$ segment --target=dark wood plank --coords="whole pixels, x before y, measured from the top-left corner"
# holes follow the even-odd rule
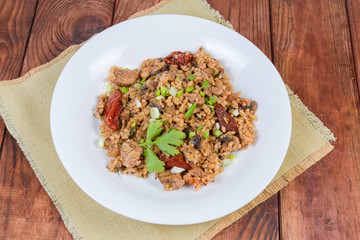
[[[6,80],[19,77],[26,47],[34,14],[36,7],[37,1],[35,0],[24,1],[20,0],[15,0],[13,1],[0,1],[0,74],[0,80]],[[1,148],[5,132],[5,124],[0,116],[0,148]]]
[[[0,157],[0,167],[2,184],[0,196],[1,204],[0,211],[1,239],[71,239],[72,237],[65,227],[57,211],[50,198],[40,184],[28,162],[13,138],[7,133],[5,136],[4,143]],[[24,64],[20,74],[22,74],[39,65],[46,63],[55,57],[67,47],[71,45],[79,43],[87,39],[94,34],[110,26],[112,20],[114,1],[112,0],[107,1],[67,0],[51,1],[39,0],[28,46],[26,50]],[[22,15],[17,14],[17,18],[22,19]],[[16,24],[15,19],[12,24]],[[10,66],[14,67],[16,63]]]
[[[15,140],[6,132],[4,144],[0,156],[0,174],[1,178],[0,193],[0,239],[71,239],[71,236],[63,225],[60,216],[46,192],[40,184],[37,179],[27,160],[19,148]]]
[[[0,79],[3,80],[12,79],[18,77],[20,73],[25,51],[26,46],[36,6],[37,1],[35,0],[24,1],[20,0],[6,1],[0,1],[0,72]]]
[[[260,205],[256,207],[245,216],[240,219],[225,229],[213,238],[213,240],[220,240],[243,239],[266,239],[270,240],[275,239],[279,239],[278,212],[277,206],[278,204],[278,200],[277,195],[275,195]]]
[[[359,99],[357,86],[355,80],[355,71],[351,46],[345,2],[341,0],[326,0],[322,1],[300,0],[283,1],[279,0],[272,0],[271,5],[271,14],[274,62],[280,73],[284,79],[310,109],[319,116],[329,128],[333,130],[338,138],[335,144],[335,150],[314,166],[290,183],[280,194],[281,218],[281,239],[360,239],[360,228],[359,224],[360,208],[360,181],[359,176],[360,152]]]
[[[162,0],[117,0],[116,3],[114,14],[113,24],[116,24],[123,21],[127,20],[130,16],[137,12],[148,9],[149,8],[160,2]]]
[[[39,0],[37,11],[32,30],[23,65],[22,74],[37,66],[45,63],[53,59],[69,46],[74,44],[78,44],[86,40],[96,33],[100,32],[111,25],[113,12],[113,8],[115,4],[114,0],[106,0],[102,1],[96,0],[57,0],[53,1]]]
[[[209,2],[213,8],[219,11],[225,18],[231,22],[235,30],[251,41],[271,59],[271,41],[269,7],[269,2],[264,0],[240,0],[222,1],[210,0]],[[214,237],[217,240],[224,239],[228,240],[233,239],[279,239],[278,208],[278,203],[277,194],[256,208]]]
[[[360,1],[356,0],[347,0],[347,10],[350,28],[351,39],[356,69],[357,77],[358,89],[360,89],[360,13]]]

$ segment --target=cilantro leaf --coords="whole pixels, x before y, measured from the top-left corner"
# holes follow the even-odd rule
[[[183,143],[182,139],[184,139],[186,135],[186,134],[176,129],[170,129],[170,130],[157,138],[157,139],[152,143],[157,145],[163,153],[167,156],[171,155],[173,156],[179,153],[179,152],[176,147],[175,147],[171,145],[179,146]]]
[[[147,147],[144,149],[144,153],[146,157],[146,167],[148,172],[151,173],[154,171],[157,173],[160,173],[165,171],[165,167],[164,169],[165,163],[162,161],[161,161],[153,151]]]
[[[160,134],[163,129],[161,126],[162,126],[163,122],[160,120],[157,120],[149,122],[147,132],[146,138],[146,142],[150,142],[151,140],[151,139]]]

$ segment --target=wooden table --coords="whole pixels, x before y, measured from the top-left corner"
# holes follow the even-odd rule
[[[271,59],[288,85],[296,92],[305,104],[334,132],[338,139],[332,152],[321,161],[293,181],[279,193],[254,209],[245,216],[218,234],[214,239],[355,239],[360,239],[360,106],[359,102],[360,56],[360,1],[356,0],[283,0],[210,0],[209,3],[233,24],[234,28],[258,47]],[[160,0],[0,0],[0,79],[12,79],[21,76],[31,69],[47,62],[54,58],[70,45],[80,43],[97,33],[112,25],[125,20],[134,13],[152,6]],[[40,184],[24,155],[1,121],[0,126],[0,239],[72,239],[51,200]]]

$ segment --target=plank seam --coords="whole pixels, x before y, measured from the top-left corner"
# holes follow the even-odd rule
[[[358,86],[359,86],[358,71],[356,63],[356,58],[353,43],[354,45],[353,38],[351,28],[351,23],[349,14],[348,1],[349,0],[344,0],[344,2],[346,13],[347,20],[348,24],[348,28],[350,41],[351,51],[353,60],[354,70],[355,75],[354,78],[356,84],[354,84],[357,91],[358,99],[360,103],[360,90]]]
[[[37,0],[35,6],[34,15],[33,13],[32,21],[29,31],[27,41],[26,41],[24,53],[23,58],[21,64],[19,76],[20,77],[23,70],[24,62],[25,58],[28,48],[28,46],[30,39],[33,27],[35,20],[35,19],[37,12],[39,1],[40,0]]]

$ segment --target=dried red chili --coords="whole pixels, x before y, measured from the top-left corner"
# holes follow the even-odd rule
[[[226,112],[226,111],[220,104],[216,103],[212,106],[214,106],[214,109],[219,121],[220,127],[221,130],[223,126],[224,127],[225,127],[226,132],[231,131],[239,132],[238,131],[238,126],[235,120],[231,117],[229,113]]]
[[[119,91],[115,92],[111,95],[106,103],[103,116],[103,119],[107,125],[111,130],[118,130],[119,128],[118,121],[121,113],[123,109],[122,105],[120,101],[123,95],[123,93]]]
[[[192,61],[193,57],[193,55],[192,53],[187,51],[188,52],[174,51],[166,57],[164,59],[165,63],[167,63],[179,65],[185,65],[191,61]]]
[[[174,156],[167,156],[162,152],[160,152],[159,157],[159,159],[165,163],[165,169],[170,169],[176,166],[177,167],[183,168],[190,171],[191,167],[188,163],[185,162],[182,152]]]

